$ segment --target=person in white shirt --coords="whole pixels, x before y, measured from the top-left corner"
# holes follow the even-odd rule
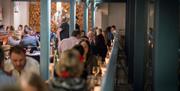
[[[18,45],[13,47],[10,49],[10,60],[12,60],[8,63],[6,64],[8,65],[12,65],[12,67],[9,66],[11,69],[13,76],[14,76],[18,79],[22,74],[27,74],[25,73],[33,72],[39,74],[40,74],[39,65],[39,64],[35,59],[28,57],[26,57],[26,52],[23,47],[22,47]]]
[[[71,37],[64,39],[60,42],[59,47],[59,53],[61,53],[66,50],[69,49],[71,49],[74,45],[78,44],[80,40],[79,41],[81,34],[82,33],[78,30],[74,30],[72,33]]]
[[[9,36],[8,39],[8,44],[12,46],[19,45],[20,41],[21,41],[19,36],[22,36],[18,34],[18,31],[13,31],[13,32],[12,36]]]

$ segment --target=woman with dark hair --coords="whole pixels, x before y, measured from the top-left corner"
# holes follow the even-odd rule
[[[96,56],[93,55],[90,49],[90,44],[88,40],[82,40],[78,43],[83,46],[84,50],[84,56],[83,56],[85,61],[84,64],[84,71],[82,75],[83,79],[84,77],[86,80],[88,75],[92,75],[92,71],[93,67],[98,67],[97,60]]]
[[[84,49],[82,45],[78,44],[76,45],[71,49],[73,49],[77,50],[80,54],[81,55],[83,56],[84,54]]]

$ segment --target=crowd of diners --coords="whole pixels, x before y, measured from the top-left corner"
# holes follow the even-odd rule
[[[8,26],[0,25],[0,39],[1,43],[0,50],[0,91],[93,91],[93,87],[98,83],[92,84],[90,78],[94,76],[101,76],[102,73],[100,67],[106,64],[105,59],[108,55],[108,51],[110,50],[112,42],[113,42],[113,37],[116,31],[115,25],[107,27],[104,31],[100,28],[97,27],[92,30],[89,30],[86,34],[84,30],[77,29],[73,30],[71,36],[69,36],[69,24],[64,20],[61,25],[56,32],[51,32],[50,37],[51,45],[55,46],[53,51],[58,50],[58,60],[54,61],[54,70],[55,74],[52,79],[45,81],[41,79],[40,72],[40,66],[39,62],[35,59],[26,55],[27,51],[34,49],[39,52],[40,46],[40,35],[35,29],[28,26],[19,25],[18,29],[14,29],[13,26]],[[7,41],[2,40],[1,36],[7,36]]]

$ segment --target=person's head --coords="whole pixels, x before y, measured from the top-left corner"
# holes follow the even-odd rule
[[[76,45],[71,49],[77,50],[80,54],[81,55],[83,56],[84,52],[84,49],[82,45],[78,44]]]
[[[86,36],[85,31],[83,29],[81,32],[81,36]]]
[[[23,74],[20,79],[20,84],[22,91],[45,91],[46,89],[45,88],[45,84],[39,75],[35,74],[37,73],[33,73],[29,72],[31,73]]]
[[[20,25],[17,27],[19,28],[17,29],[22,31],[23,29],[23,27],[24,26]]]
[[[111,30],[111,26],[108,26],[105,31],[108,32],[112,31]]]
[[[83,63],[84,62],[77,57],[79,54],[79,52],[77,50],[69,49],[65,51],[64,51],[61,56],[60,59],[60,60],[56,66],[56,72],[58,75],[58,77],[63,78],[75,78],[80,77],[83,71],[83,65],[84,67]]]
[[[29,29],[28,34],[33,35],[35,31],[34,31],[32,27],[29,27]]]
[[[0,47],[0,69],[3,68],[3,64],[5,57],[4,51],[2,47]]]
[[[26,58],[25,51],[26,53],[25,49],[21,46],[17,45],[18,46],[11,47],[10,52],[10,58],[12,62],[12,63],[14,66],[16,70],[21,71],[24,67],[26,63]]]
[[[87,35],[87,37],[90,39],[88,40],[93,40],[95,37],[95,33],[93,31],[89,31]]]
[[[29,28],[29,27],[30,26],[26,25],[25,24],[24,29]]]
[[[83,46],[84,50],[84,55],[89,55],[90,51],[90,44],[88,40],[85,40],[83,39],[78,43]]]
[[[81,32],[77,30],[75,30],[73,31],[71,36],[73,36],[79,39],[81,35]]]
[[[16,31],[15,30],[14,26],[10,26],[10,30],[12,31]]]
[[[116,26],[114,25],[112,25],[111,30],[116,30]]]
[[[83,40],[81,39],[88,40],[89,40],[87,36],[81,36],[82,37],[79,39]]]
[[[7,26],[6,29],[7,32],[11,31],[10,30],[10,26]]]
[[[62,23],[68,22],[68,18],[66,17],[65,16],[62,20]]]
[[[4,30],[4,25],[0,25],[0,30]]]
[[[97,35],[103,34],[102,33],[102,29],[101,28],[97,30]]]
[[[24,29],[24,34],[29,34],[30,33],[30,29],[31,28],[27,27],[25,28]]]

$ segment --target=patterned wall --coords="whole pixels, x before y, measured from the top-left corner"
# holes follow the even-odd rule
[[[40,3],[39,1],[41,0],[36,0],[39,2],[34,3],[30,3],[29,13],[29,17],[30,21],[29,19],[29,24],[31,27],[34,26],[37,32],[38,31],[39,33],[40,29]],[[84,12],[83,8],[83,4],[79,4],[79,6],[77,3],[76,10],[76,15],[78,18],[77,22],[80,26],[81,31],[83,28],[83,10]],[[62,3],[62,6],[65,11],[68,11],[65,13],[66,12],[62,13],[62,17],[64,14],[70,14],[70,4],[68,3]],[[55,14],[56,12],[56,3],[52,3],[51,6],[51,16]],[[52,20],[51,22],[51,31],[55,31],[57,30],[57,26]],[[90,31],[91,27],[91,12],[90,10],[92,9],[89,9],[89,21],[88,19],[89,24],[88,28]]]
[[[29,10],[29,26],[34,27],[36,30],[37,31],[39,32],[40,30],[40,2],[32,3],[30,1]]]
[[[29,24],[31,27],[35,27],[36,31],[39,32],[40,30],[40,4],[39,0],[37,1],[39,2],[33,3],[30,2],[30,3],[29,7],[30,5],[29,10]],[[56,3],[52,3],[51,6],[51,16],[55,14],[56,12]],[[56,31],[57,29],[57,28],[56,24],[52,21],[51,22],[51,31]]]
[[[83,4],[77,4],[76,7],[76,15],[78,18],[78,20],[76,22],[80,25],[80,29],[83,30],[83,16],[84,12],[83,14],[84,10]],[[88,29],[91,30],[91,25],[92,27],[91,21],[92,23],[91,17],[92,19],[91,14],[91,10],[89,7],[89,11],[88,14],[89,16],[88,19],[89,17],[88,24],[89,22]],[[62,6],[66,11],[67,9],[68,14],[70,10],[70,4],[68,3],[63,3]]]

